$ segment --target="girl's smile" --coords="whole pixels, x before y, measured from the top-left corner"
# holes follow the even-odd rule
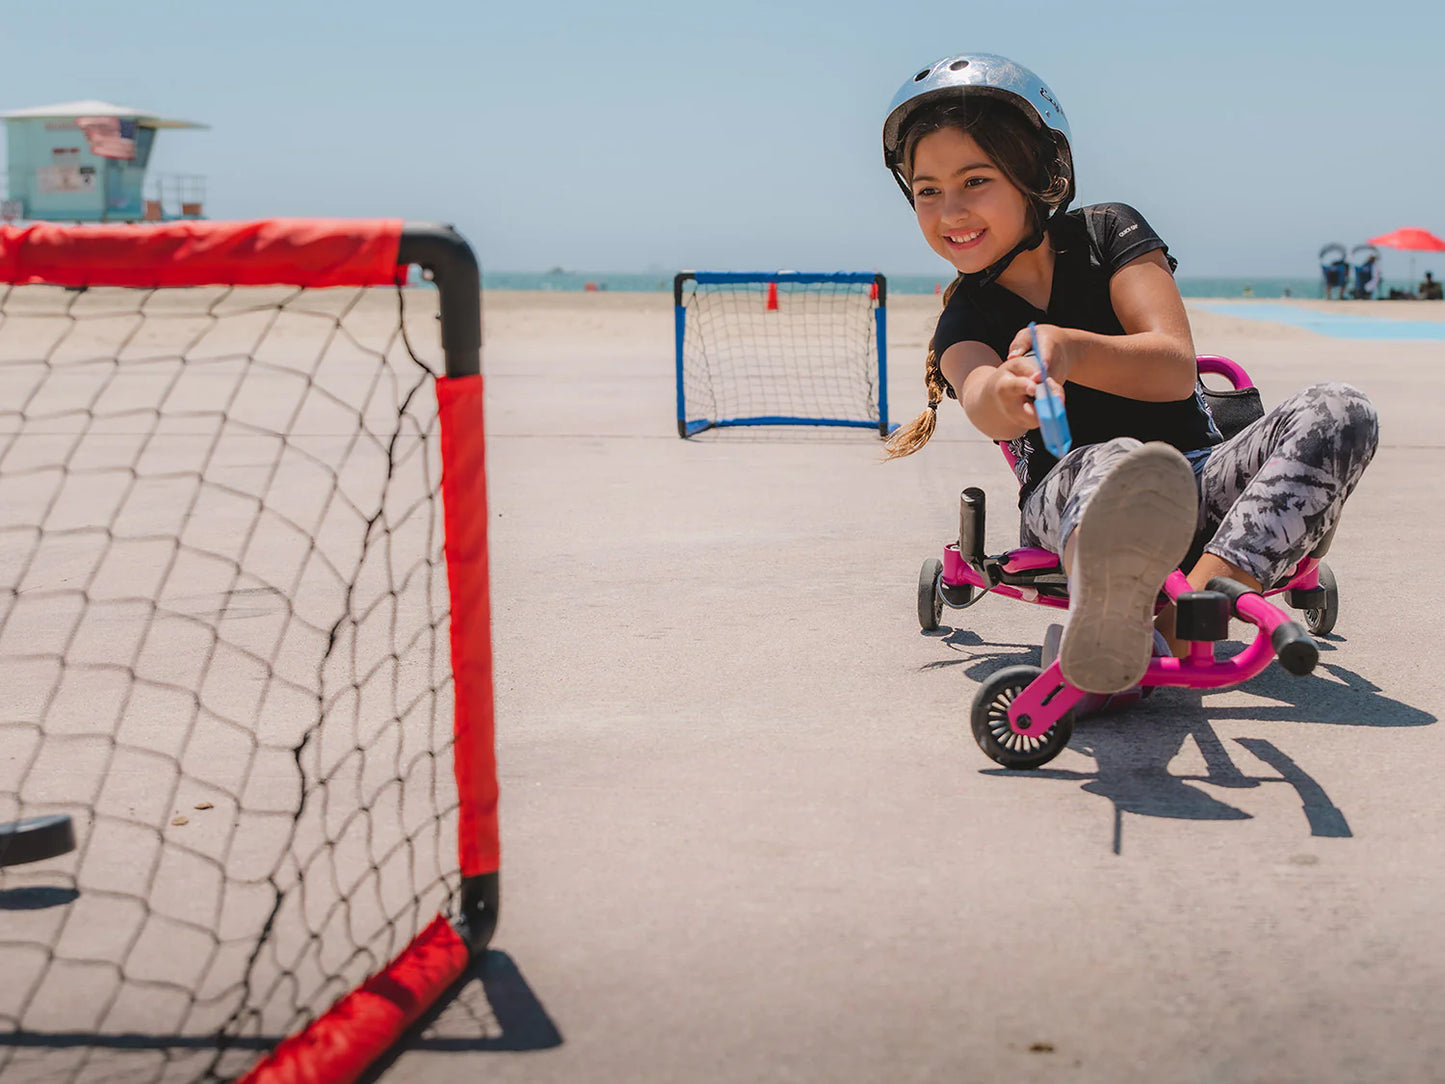
[[[944,233],[943,238],[950,248],[959,251],[964,251],[976,247],[982,240],[987,231],[984,227],[964,232]]]

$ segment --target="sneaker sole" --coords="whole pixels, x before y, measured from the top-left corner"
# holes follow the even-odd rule
[[[1076,531],[1069,620],[1060,649],[1059,663],[1065,679],[1083,691],[1103,694],[1121,691],[1137,683],[1147,669],[1153,643],[1154,605],[1163,581],[1187,554],[1195,533],[1198,499],[1193,472],[1184,457],[1170,446],[1151,443],[1130,453],[1101,484],[1091,500]]]

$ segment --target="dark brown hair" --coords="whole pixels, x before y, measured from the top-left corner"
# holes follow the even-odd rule
[[[915,149],[924,136],[953,127],[971,136],[1008,181],[1026,197],[1041,221],[1066,198],[1070,181],[1054,140],[1029,122],[1018,109],[994,98],[973,97],[927,109],[911,122],[903,134],[901,163],[905,174],[911,182]],[[925,362],[925,381],[928,407],[911,422],[901,427],[884,443],[887,460],[909,455],[921,448],[934,433],[937,409],[948,393],[938,359],[930,343]],[[943,293],[942,303],[945,308],[964,276],[958,275]]]

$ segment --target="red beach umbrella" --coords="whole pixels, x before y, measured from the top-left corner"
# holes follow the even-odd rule
[[[1369,244],[1410,251],[1445,251],[1445,241],[1424,229],[1416,227],[1404,227],[1370,239]],[[1411,289],[1414,289],[1414,258],[1412,254],[1410,261],[1410,271]]]
[[[1445,241],[1424,229],[1413,227],[1406,227],[1369,239],[1368,244],[1412,251],[1445,251]]]

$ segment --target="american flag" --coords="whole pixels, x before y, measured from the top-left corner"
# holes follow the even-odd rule
[[[99,157],[130,160],[136,157],[136,121],[132,119],[123,120],[116,117],[79,117],[77,123],[86,137],[91,151]]]

